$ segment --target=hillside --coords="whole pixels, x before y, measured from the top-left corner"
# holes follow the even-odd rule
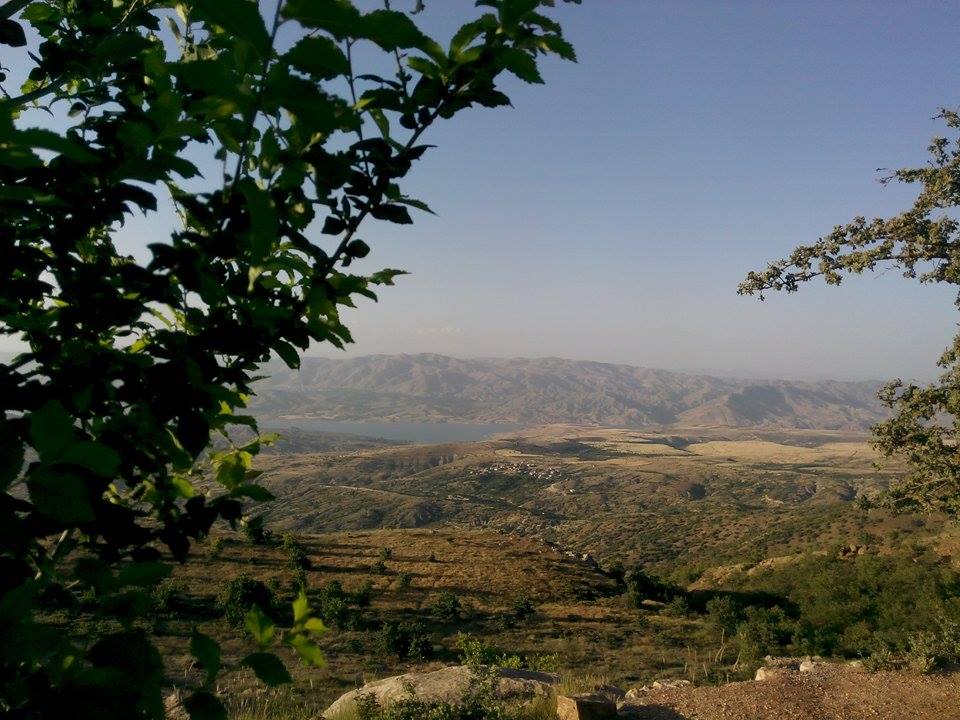
[[[576,423],[632,427],[657,425],[778,427],[864,430],[884,415],[876,397],[876,383],[765,381],[728,379],[620,365],[550,358],[532,359],[461,359],[431,354],[416,355],[370,356],[348,359],[305,358],[298,372],[274,362],[264,369],[268,377],[257,384],[253,409],[261,418],[311,418],[331,420],[376,420],[522,424]]]
[[[863,435],[806,431],[768,432],[679,429],[670,434],[559,425],[519,432],[490,441],[365,449],[347,453],[313,453],[262,458],[263,482],[278,498],[263,509],[275,527],[300,532],[455,526],[485,527],[544,540],[601,558],[653,564],[669,569],[701,567],[821,549],[844,543],[898,546],[915,537],[939,535],[944,527],[943,519],[858,512],[854,500],[885,486],[900,471],[896,465],[877,470],[876,457]]]

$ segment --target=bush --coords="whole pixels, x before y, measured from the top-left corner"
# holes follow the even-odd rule
[[[691,610],[688,602],[685,597],[681,595],[677,595],[670,600],[664,607],[662,612],[667,615],[675,617],[686,617],[690,615]]]
[[[433,614],[440,620],[444,622],[454,622],[460,618],[461,606],[460,602],[456,595],[449,591],[443,591],[437,598],[432,607]]]
[[[317,594],[315,603],[317,615],[328,624],[339,629],[356,629],[362,625],[363,618],[361,608],[369,605],[369,599],[370,585],[364,585],[359,592],[352,593],[346,592],[339,581],[332,580],[322,587]]]
[[[717,631],[727,636],[733,635],[743,616],[740,606],[728,595],[719,595],[710,599],[706,604],[706,622]]]
[[[151,595],[152,604],[155,612],[168,612],[173,607],[176,595],[184,590],[183,583],[167,579],[161,582],[153,588]]]
[[[536,613],[535,605],[529,597],[524,596],[514,600],[511,610],[512,614],[518,623],[524,623],[531,619]]]
[[[311,569],[311,563],[302,545],[297,541],[293,535],[287,533],[283,535],[282,546],[288,557],[288,566],[295,571],[305,571]]]
[[[626,579],[629,603],[632,607],[639,608],[645,600],[666,602],[672,599],[676,594],[682,594],[681,590],[675,586],[654,575],[646,573],[641,566],[637,566],[627,574]]]
[[[514,653],[507,653],[498,647],[488,644],[481,639],[469,634],[458,634],[456,644],[461,656],[461,663],[482,675],[485,668],[495,667],[534,670],[542,672],[558,672],[560,665],[560,660],[558,654],[552,654],[525,656]]]
[[[771,609],[761,607],[751,606],[745,609],[744,620],[737,626],[736,641],[739,649],[743,657],[749,660],[756,660],[768,654],[774,654],[786,643],[790,636],[791,630],[789,621],[781,609],[776,607]]]
[[[428,659],[432,654],[432,645],[423,624],[418,621],[388,622],[383,623],[377,637],[377,644],[382,653],[395,655],[400,660],[421,660]]]
[[[369,570],[371,574],[380,575],[384,575],[386,572],[386,564],[382,559],[378,559],[377,561],[370,566]]]
[[[409,588],[412,582],[412,577],[411,573],[407,572],[401,572],[398,576],[397,580],[399,588]]]
[[[242,525],[245,536],[255,545],[269,545],[273,543],[273,535],[272,531],[266,528],[263,516],[253,516],[245,519]]]
[[[218,602],[219,607],[227,621],[233,626],[238,628],[243,626],[245,616],[255,604],[268,615],[273,613],[275,601],[274,594],[263,582],[250,578],[247,574],[243,573],[237,577],[225,583],[221,590]]]

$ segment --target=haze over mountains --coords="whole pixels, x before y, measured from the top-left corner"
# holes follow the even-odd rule
[[[264,368],[268,377],[257,384],[253,412],[265,420],[307,418],[327,420],[542,424],[573,423],[631,427],[676,425],[688,427],[719,426],[863,430],[884,417],[884,409],[876,398],[877,384],[872,382],[746,380],[688,374],[622,365],[551,358],[461,359],[433,354],[376,355],[347,359],[305,358],[298,372],[275,362]]]

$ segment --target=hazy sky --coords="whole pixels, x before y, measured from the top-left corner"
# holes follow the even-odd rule
[[[708,369],[770,376],[860,378],[932,375],[934,361],[957,328],[953,294],[947,288],[921,287],[894,274],[850,279],[837,289],[812,284],[796,296],[772,296],[764,303],[735,295],[741,276],[859,214],[890,214],[903,208],[912,197],[910,189],[879,186],[876,169],[925,162],[928,139],[943,127],[931,119],[940,105],[958,104],[955,49],[960,6],[950,2],[756,2],[589,0],[556,11],[581,58],[577,65],[552,60],[544,65],[545,87],[506,82],[515,109],[475,110],[433,130],[426,140],[439,145],[418,164],[405,189],[428,202],[440,216],[418,215],[412,228],[370,224],[361,234],[373,248],[372,265],[407,268],[412,274],[347,316],[357,341],[350,354],[436,352],[462,356],[558,356],[679,369]],[[421,21],[441,36],[475,13],[472,0],[429,0]],[[127,224],[122,243],[133,251],[160,237],[156,218]],[[339,354],[317,347],[312,354]]]

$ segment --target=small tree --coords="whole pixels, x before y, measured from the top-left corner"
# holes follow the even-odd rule
[[[158,652],[136,622],[137,603],[126,602],[122,629],[88,647],[74,643],[65,631],[37,622],[37,597],[53,585],[100,599],[142,593],[168,574],[161,548],[181,562],[218,519],[237,525],[247,502],[270,500],[251,465],[266,437],[234,444],[228,430],[257,423],[244,412],[259,365],[275,354],[293,369],[312,342],[343,346],[352,339],[339,310],[391,283],[400,271],[356,272],[356,263],[371,252],[359,231],[366,220],[411,224],[410,208],[429,210],[398,184],[429,149],[423,138],[430,127],[473,106],[497,107],[510,103],[495,83],[503,71],[541,83],[536,59],[545,53],[574,58],[557,24],[540,11],[553,0],[482,0],[486,10],[442,45],[424,34],[412,15],[389,7],[363,12],[346,0],[138,0],[8,0],[0,6],[0,45],[9,46],[2,59],[27,73],[21,89],[0,87],[0,334],[20,338],[27,349],[0,367],[0,637],[0,709],[16,717],[65,716],[80,710],[97,717],[161,717],[162,664]],[[254,613],[244,624],[262,648],[244,660],[265,682],[288,682],[290,677],[266,647],[281,639],[309,663],[323,662],[312,635],[321,630],[302,593],[293,606],[293,626],[277,634],[270,620]],[[177,212],[167,240],[150,245],[142,263],[120,251],[115,233],[132,214],[150,214],[166,202]],[[204,686],[186,701],[192,715],[218,718],[224,712],[211,691],[219,668],[219,650],[212,640],[195,633],[190,649],[207,673]],[[354,51],[361,46],[372,67],[360,68]],[[219,451],[206,453],[213,434],[224,436]],[[195,483],[203,474],[213,478],[216,491]],[[0,86],[17,74],[4,66]],[[81,560],[65,563],[80,548]]]
[[[856,218],[849,224],[841,225],[812,245],[797,247],[789,257],[769,265],[765,270],[748,273],[738,292],[763,297],[768,290],[795,292],[804,283],[819,277],[829,284],[839,285],[845,276],[887,267],[899,270],[904,277],[924,283],[960,284],[960,225],[955,214],[960,205],[960,113],[944,109],[940,114],[953,138],[935,137],[929,146],[930,160],[925,166],[902,169],[880,179],[885,184],[893,181],[920,186],[918,196],[911,207],[891,218]],[[884,454],[902,456],[913,470],[908,478],[893,487],[885,498],[885,504],[900,510],[942,511],[960,519],[960,333],[938,360],[944,371],[937,382],[923,386],[894,379],[880,391],[880,400],[894,412],[893,417],[874,426],[875,444]]]

